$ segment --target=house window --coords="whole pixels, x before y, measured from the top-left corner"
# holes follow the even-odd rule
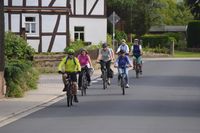
[[[74,27],[74,39],[76,40],[80,40],[84,41],[84,27],[79,27],[81,26],[77,27]]]
[[[25,27],[26,33],[33,34],[37,33],[36,32],[36,17],[25,17]]]

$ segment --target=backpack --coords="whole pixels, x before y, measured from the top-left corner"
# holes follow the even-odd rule
[[[75,57],[73,57],[73,61],[76,66],[76,64]],[[65,63],[66,64],[69,58],[67,55]]]

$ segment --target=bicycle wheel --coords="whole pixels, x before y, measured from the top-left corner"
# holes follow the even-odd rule
[[[136,78],[139,78],[139,64],[136,64],[136,69],[135,70],[136,74]]]
[[[83,73],[82,80],[81,94],[82,96],[85,95],[86,95],[87,83],[88,85],[87,80],[87,78],[85,73]]]
[[[67,97],[67,106],[69,107],[73,105],[72,103],[73,99],[71,87],[69,84],[67,87],[66,95]]]
[[[124,74],[121,78],[121,82],[122,94],[125,95],[125,79]]]
[[[103,71],[103,89],[106,89],[107,87],[107,75],[106,71]]]

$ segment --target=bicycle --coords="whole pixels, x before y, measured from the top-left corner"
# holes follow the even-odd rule
[[[126,78],[125,80],[126,76],[126,70],[127,66],[120,68],[122,70],[120,74],[119,73],[120,78],[119,76],[121,82],[120,85],[121,85],[122,93],[124,96],[125,94],[125,87],[127,83],[126,82]]]
[[[140,66],[142,62],[139,62],[138,59],[140,57],[136,57],[136,62],[135,66],[136,78],[139,78],[139,75],[142,74],[141,70],[141,66]]]
[[[61,72],[61,73],[65,79],[64,81],[66,93],[67,99],[67,105],[68,107],[73,106],[73,99],[74,95],[72,91],[72,90],[74,86],[73,87],[73,82],[72,82],[70,74],[69,75],[65,72]],[[64,75],[67,74],[67,76]]]
[[[81,86],[81,95],[83,95],[81,96],[86,95],[86,91],[88,88],[88,82],[86,74],[87,73],[86,70],[87,72],[86,68],[83,68],[83,69],[80,74],[82,75],[81,81],[82,79]]]
[[[102,70],[102,75],[103,87],[104,91],[107,87],[108,81],[107,73],[106,62],[105,62],[101,60],[100,62],[97,62],[101,64],[102,63],[103,68],[101,68]]]

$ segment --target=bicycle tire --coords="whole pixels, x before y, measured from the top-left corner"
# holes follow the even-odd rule
[[[136,64],[136,70],[135,68],[136,74],[136,78],[139,78],[139,64]]]
[[[87,83],[87,79],[85,73],[83,73],[82,77],[81,81],[82,80],[81,93],[82,97],[84,95],[86,95]]]
[[[107,87],[107,78],[106,71],[103,71],[103,89],[105,90]]]
[[[121,76],[121,82],[122,94],[125,95],[125,80],[124,76]]]
[[[68,107],[73,106],[73,99],[71,87],[69,84],[67,87],[66,95],[67,97],[67,105]]]

